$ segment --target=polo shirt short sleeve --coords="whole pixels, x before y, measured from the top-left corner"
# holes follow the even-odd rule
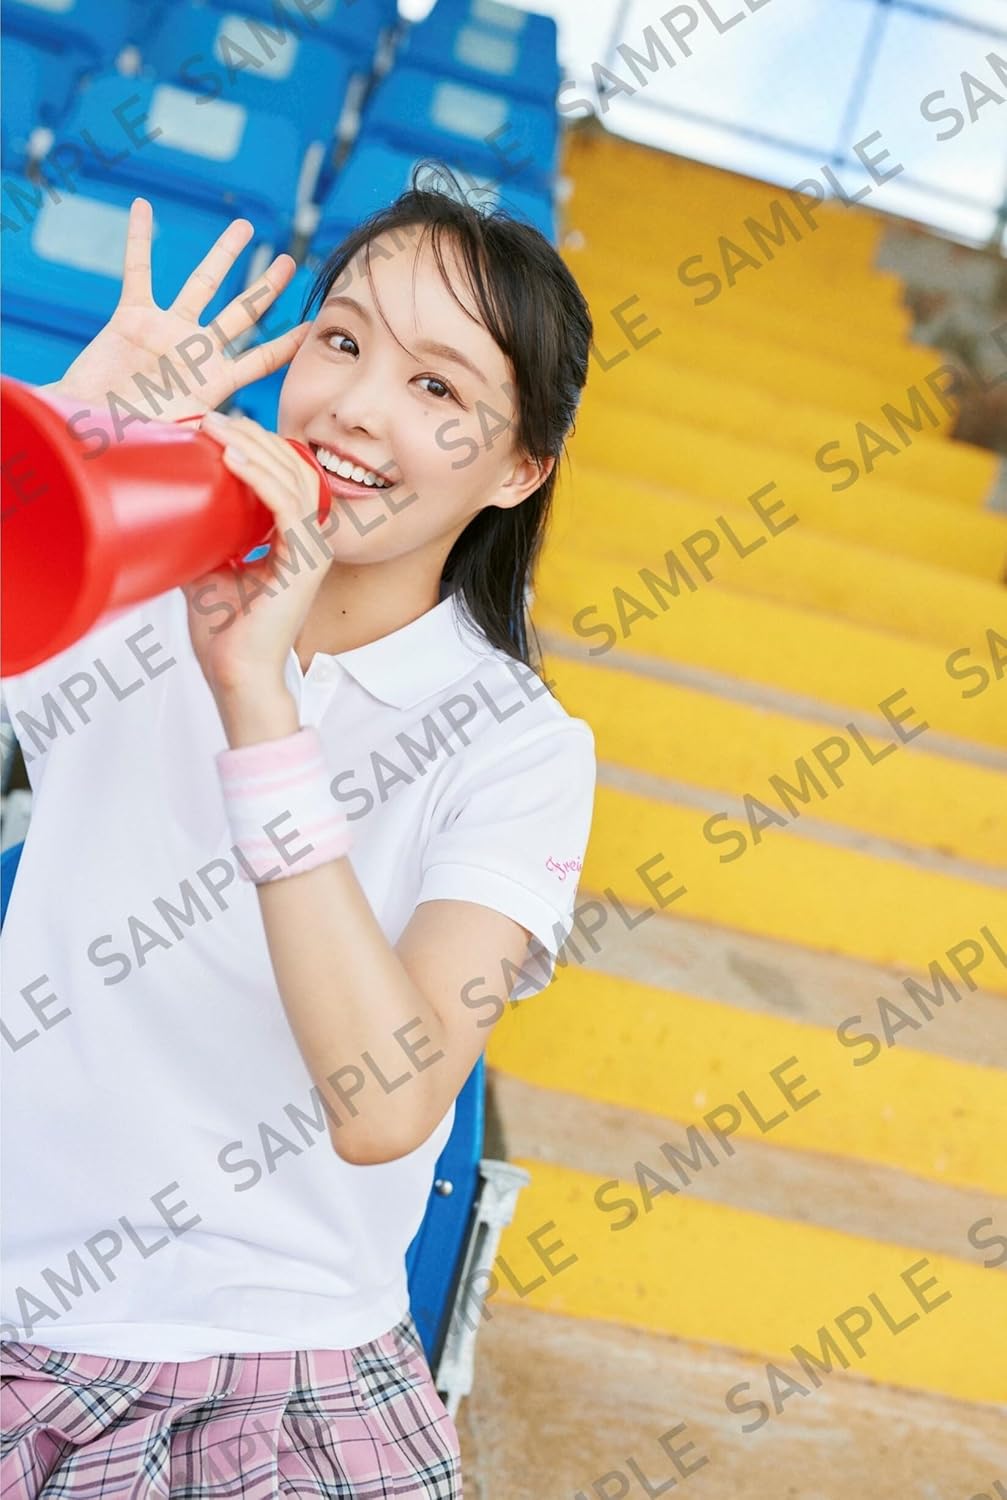
[[[574,921],[576,895],[592,818],[596,776],[595,737],[585,721],[568,717],[501,743],[468,767],[454,789],[441,829],[433,835],[424,851],[422,881],[418,902],[444,898],[472,901],[505,913],[531,932],[529,952],[509,998],[521,1000],[539,993],[552,980],[558,955]]]

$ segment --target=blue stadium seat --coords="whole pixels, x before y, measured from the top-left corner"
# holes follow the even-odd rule
[[[162,81],[173,81],[210,99],[219,98],[287,120],[297,129],[302,154],[314,141],[329,143],[341,115],[350,81],[357,64],[354,56],[314,37],[309,43],[294,30],[265,26],[253,17],[209,8],[179,7],[165,14],[142,48],[144,61]]]
[[[11,845],[0,854],[0,927],[4,921],[18,866],[24,845],[22,841]]]
[[[397,0],[210,0],[216,9],[254,16],[276,28],[278,16],[304,37],[331,43],[350,53],[366,66],[370,64],[382,35],[398,23]]]
[[[236,392],[226,409],[230,412],[239,413],[258,423],[271,433],[278,430],[278,408],[280,392],[286,371],[284,369],[251,384]]]
[[[82,170],[86,176],[120,182],[144,194],[170,195],[195,207],[249,218],[261,235],[282,250],[290,238],[296,213],[302,153],[297,130],[285,117],[252,110],[229,98],[214,99],[172,83],[102,71],[80,92],[65,128],[66,135],[92,140],[95,150],[83,157]]]
[[[362,129],[370,139],[380,139],[399,150],[432,154],[451,159],[488,175],[507,174],[507,179],[548,195],[552,190],[557,170],[559,132],[555,111],[495,88],[480,87],[418,68],[397,65],[378,85],[365,110]]]
[[[408,30],[399,50],[398,62],[461,78],[475,85],[499,89],[554,109],[560,81],[557,26],[554,18],[480,0],[439,0],[428,17]]]
[[[65,337],[78,340],[77,353],[111,317],[120,294],[128,215],[135,190],[110,183],[81,182],[80,190],[63,193],[56,202],[37,183],[10,175],[4,181],[5,248],[0,297],[3,317],[44,330],[56,323]],[[152,282],[154,300],[163,308],[170,305],[191,273],[236,214],[215,214],[178,204],[163,195],[143,193],[153,205]],[[256,245],[254,239],[243,251],[206,309],[204,325],[243,289]]]
[[[473,1211],[480,1185],[479,1169],[484,1140],[485,1059],[480,1056],[456,1100],[455,1115],[450,1134],[435,1167],[433,1187],[421,1225],[405,1255],[411,1308],[431,1369],[436,1373],[456,1298],[470,1323],[478,1313],[475,1304],[479,1281],[458,1288],[457,1283],[469,1235],[475,1230]]]
[[[49,384],[60,379],[81,350],[80,342],[62,337],[57,333],[22,324],[6,318],[0,330],[0,373],[32,385]]]
[[[159,26],[165,16],[173,11],[177,14],[181,8],[176,0],[132,0],[132,17],[129,41],[142,50],[151,32]],[[187,8],[194,0],[184,0]]]
[[[55,5],[52,0],[3,0],[3,34],[14,34],[54,50],[69,48],[87,55],[93,67],[110,64],[123,47],[142,33],[143,8],[129,0],[61,0]]]
[[[88,54],[70,49],[58,52],[14,36],[4,36],[0,56],[3,108],[2,116],[4,169],[20,172],[26,163],[29,136],[36,127],[43,126],[56,130],[69,111],[76,82],[92,65]]]
[[[324,257],[358,223],[377,209],[390,203],[409,187],[414,164],[426,154],[398,152],[378,142],[360,139],[324,204],[319,221],[311,242],[311,257]],[[556,239],[555,213],[550,199],[506,182],[501,184],[496,176],[469,173],[449,158],[443,158],[446,165],[455,168],[468,201],[485,211],[497,206],[534,226],[555,245]],[[421,178],[421,184],[443,191],[442,180],[433,176]]]
[[[288,284],[269,307],[261,315],[256,325],[257,335],[261,340],[269,340],[278,336],[304,321],[304,307],[315,279],[315,272],[306,265],[299,265]]]

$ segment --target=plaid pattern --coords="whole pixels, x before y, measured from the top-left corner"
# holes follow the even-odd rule
[[[168,1500],[274,1500],[283,1496],[321,1500],[459,1500],[462,1495],[459,1434],[436,1389],[414,1321],[409,1313],[391,1331],[353,1349],[227,1354],[183,1362],[144,1362],[62,1352],[35,1343],[7,1342],[0,1347],[0,1492],[6,1500]]]

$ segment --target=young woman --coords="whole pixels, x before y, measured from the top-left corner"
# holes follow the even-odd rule
[[[593,733],[565,711],[530,664],[523,616],[562,452],[586,381],[592,326],[585,300],[556,252],[534,228],[415,187],[352,234],[318,273],[308,304],[318,315],[239,359],[224,350],[266,310],[295,268],[284,255],[212,325],[222,345],[158,414],[165,420],[201,418],[249,382],[286,364],[276,435],[246,417],[206,416],[203,427],[276,518],[269,555],[197,578],[95,628],[76,645],[4,685],[32,785],[32,817],[4,929],[4,998],[3,1494],[9,1497],[279,1496],[460,1496],[458,1433],[434,1386],[410,1310],[404,1257],[423,1217],[458,1095],[508,1004],[544,989],[570,924],[596,787]],[[164,387],[165,357],[207,339],[197,320],[248,238],[247,220],[232,223],[166,311],[153,305],[150,278],[151,207],[139,197],[131,207],[120,306],[55,388],[91,404],[136,400],[137,374]],[[320,525],[318,475],[286,439],[308,442],[332,474],[332,515]]]

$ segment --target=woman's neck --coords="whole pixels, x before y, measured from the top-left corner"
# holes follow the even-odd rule
[[[414,572],[409,589],[400,587],[387,575],[379,584],[372,568],[357,570],[330,570],[315,599],[295,643],[295,650],[304,674],[316,653],[336,655],[383,638],[410,623],[436,606],[439,601],[439,580],[432,588],[428,580],[417,582]]]

